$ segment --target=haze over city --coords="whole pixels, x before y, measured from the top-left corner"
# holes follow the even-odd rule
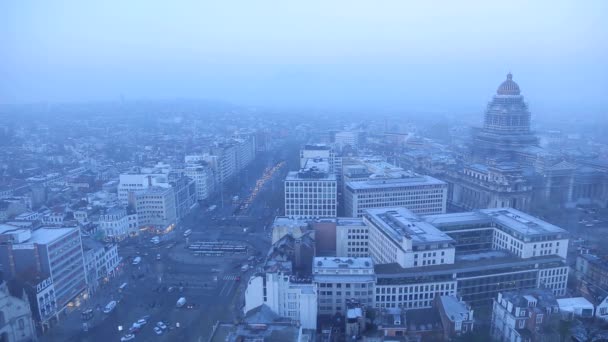
[[[2,49],[0,103],[105,101],[120,99],[163,99],[186,98],[220,100],[236,104],[272,107],[362,110],[479,111],[478,104],[488,99],[495,81],[510,71],[525,85],[525,94],[535,99],[534,108],[542,113],[584,109],[595,112],[606,107],[608,42],[608,29],[604,18],[608,5],[603,1],[517,1],[497,2],[475,1],[453,2],[434,1],[422,2],[389,1],[378,3],[362,1],[317,1],[295,2],[267,1],[180,1],[176,3],[115,0],[91,3],[76,1],[41,2],[25,1],[5,3],[0,14]]]
[[[608,342],[608,30],[607,1],[193,1],[22,1],[0,3],[0,342],[182,341],[187,342]]]

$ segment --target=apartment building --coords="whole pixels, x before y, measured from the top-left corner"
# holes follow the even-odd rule
[[[502,292],[497,295],[493,302],[492,312],[491,329],[490,333],[493,339],[498,341],[519,342],[525,342],[538,341],[541,337],[547,341],[560,339],[559,333],[554,328],[560,318],[558,302],[552,292],[542,289],[533,289],[524,291]]]
[[[106,239],[114,241],[118,241],[123,240],[129,236],[136,235],[138,231],[138,224],[137,215],[135,212],[129,213],[125,207],[116,206],[107,209],[99,215],[98,224],[98,228],[103,232]]]

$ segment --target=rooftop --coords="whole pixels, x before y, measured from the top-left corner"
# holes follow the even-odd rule
[[[286,179],[287,181],[302,180],[312,180],[331,181],[336,181],[336,176],[332,173],[323,172],[318,170],[310,170],[310,169],[302,172],[296,171],[291,171],[287,173]]]
[[[72,233],[78,230],[77,228],[42,228],[32,231],[31,238],[27,241],[28,243],[47,244],[51,243],[63,237],[68,234]]]
[[[439,243],[451,243],[455,241],[445,233],[441,231],[431,224],[421,220],[415,214],[403,207],[396,207],[392,208],[366,209],[366,218],[370,221],[390,238],[396,242],[401,243],[404,238],[411,239],[414,245],[420,244]]]
[[[374,175],[370,176],[370,178],[366,180],[352,181],[346,182],[347,187],[353,190],[378,189],[382,189],[400,187],[418,186],[425,185],[446,185],[446,183],[430,176],[413,174],[409,175],[405,173],[400,173],[400,178],[388,177],[379,178],[382,176]]]
[[[594,305],[585,298],[583,297],[571,297],[569,298],[561,298],[556,300],[561,311],[574,312],[576,309],[581,308],[594,310]]]
[[[492,217],[493,222],[501,225],[501,226],[519,234],[526,236],[538,235],[561,234],[566,235],[567,231],[559,227],[520,211],[512,208],[497,208],[493,209],[484,209],[479,211]]]
[[[468,212],[432,215],[422,216],[421,219],[443,230],[447,230],[451,227],[466,228],[462,226],[472,226],[477,228],[484,225],[491,227],[498,225],[502,228],[509,231],[513,234],[523,236],[562,235],[566,235],[567,231],[552,224],[520,211],[512,208],[494,208]]]
[[[452,322],[458,320],[469,320],[469,314],[470,310],[464,302],[460,301],[454,296],[440,296],[439,299],[448,319]]]
[[[348,268],[351,269],[373,269],[374,267],[372,259],[368,257],[355,258],[325,257],[315,257],[313,261],[313,268],[318,269]]]

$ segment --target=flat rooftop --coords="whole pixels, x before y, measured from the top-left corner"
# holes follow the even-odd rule
[[[32,231],[30,239],[25,243],[49,244],[61,238],[66,235],[77,231],[77,228],[39,228],[39,229]]]
[[[295,181],[299,180],[312,181],[336,181],[336,177],[334,173],[320,172],[309,172],[289,171],[286,177],[286,181]]]
[[[401,243],[404,238],[412,240],[412,244],[416,245],[436,243],[452,243],[455,241],[448,235],[427,222],[420,220],[417,215],[402,207],[394,207],[392,208],[368,209],[365,211],[367,219],[389,237],[396,242]]]
[[[349,258],[345,257],[315,257],[313,261],[313,269],[331,269],[338,268],[361,269],[373,269],[374,265],[372,259],[368,257],[353,257]]]
[[[447,186],[447,183],[432,177],[424,175],[413,175],[409,176],[404,173],[399,177],[385,177],[374,175],[370,176],[367,180],[350,181],[345,183],[347,187],[353,190],[378,189],[384,189],[400,187],[405,187],[427,185],[443,185]]]
[[[431,215],[421,216],[421,219],[443,230],[450,230],[450,228],[462,229],[473,228],[478,228],[483,226],[492,227],[496,227],[497,225],[515,235],[526,237],[550,235],[567,235],[567,231],[550,223],[520,211],[512,208],[491,208],[468,212]]]
[[[339,226],[364,226],[363,219],[359,218],[338,218],[336,219],[338,227]]]
[[[484,209],[479,211],[490,216],[491,216],[493,221],[499,224],[503,227],[525,236],[536,235],[549,235],[558,234],[567,235],[567,231],[559,227],[523,212],[510,208],[498,208],[496,209]]]

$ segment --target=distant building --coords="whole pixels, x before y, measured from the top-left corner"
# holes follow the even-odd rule
[[[157,174],[136,173],[132,174],[120,174],[120,181],[118,187],[118,199],[123,205],[132,204],[134,200],[135,195],[152,187],[163,187],[167,188],[170,187],[167,180],[167,176],[163,174]]]
[[[196,200],[201,201],[206,200],[214,192],[215,186],[215,181],[213,172],[211,168],[206,164],[187,164],[184,170],[184,174],[188,177],[194,180],[196,189]]]
[[[185,217],[190,211],[196,203],[197,199],[197,194],[195,181],[185,176],[179,175],[177,173],[171,172],[169,175],[169,183],[173,189],[175,200],[176,217],[178,221]]]
[[[451,170],[445,174],[444,179],[449,185],[448,196],[449,204],[456,210],[466,210],[509,207],[524,211],[529,211],[533,194],[532,183],[523,175],[523,169],[519,163],[503,162],[490,165],[478,164],[469,164],[457,170]]]
[[[363,132],[359,131],[340,131],[335,133],[333,137],[335,145],[341,150],[348,146],[355,150],[364,144],[365,137]]]

